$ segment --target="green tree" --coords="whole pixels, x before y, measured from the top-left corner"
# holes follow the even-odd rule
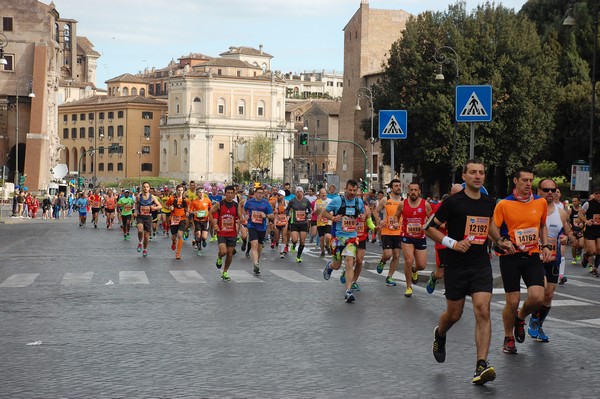
[[[261,135],[257,135],[249,141],[248,147],[250,168],[254,173],[263,174],[266,169],[270,169],[271,165],[271,160],[275,155],[275,147],[273,142],[269,137],[265,137]]]

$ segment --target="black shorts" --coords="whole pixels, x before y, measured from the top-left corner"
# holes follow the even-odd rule
[[[308,232],[308,225],[306,224],[290,224],[290,228],[289,231],[294,232]]]
[[[331,225],[326,225],[322,226],[317,226],[317,233],[319,237],[322,237],[327,234],[331,234]]]
[[[361,241],[359,241],[357,246],[357,250],[358,249],[366,250],[366,245],[367,239]]]
[[[547,263],[543,263],[546,279],[548,283],[552,283],[556,284],[558,283],[560,263],[560,257],[559,259]]]
[[[210,231],[209,230],[209,225],[208,221],[204,221],[194,220],[194,228],[196,232]]]
[[[249,236],[249,241],[258,241],[258,242],[261,246],[264,242],[266,234],[266,231],[260,231],[253,228],[248,228]]]
[[[493,278],[491,265],[489,259],[482,259],[481,265],[468,267],[457,266],[453,267],[446,267],[444,275],[445,293],[446,299],[456,301],[464,299],[467,295],[471,297],[474,293],[481,292],[486,292],[491,293],[493,289]]]
[[[413,245],[416,250],[426,250],[427,247],[426,238],[425,238],[424,238],[402,237],[402,243],[404,244],[408,244]]]
[[[122,224],[124,225],[128,224],[131,219],[132,215],[131,214],[129,215],[121,215]]]
[[[159,211],[151,211],[152,221],[154,223],[158,221],[158,219]]]
[[[144,215],[142,216],[137,216],[136,221],[136,225],[142,224],[143,226],[143,231],[150,232],[152,231],[152,217],[149,215]]]
[[[179,224],[171,224],[170,226],[170,230],[172,235],[176,235],[178,232],[179,231],[185,231],[186,229],[186,219],[184,218],[182,218]]]
[[[105,210],[104,211],[106,215],[111,214],[115,212],[115,211],[114,207],[113,209],[105,208]]]
[[[218,244],[226,244],[227,247],[231,247],[235,248],[236,246],[237,241],[237,237],[226,237],[218,236]]]
[[[584,231],[583,235],[586,240],[595,240],[600,239],[600,226],[587,226]]]
[[[516,292],[520,291],[520,283],[521,277],[527,287],[534,286],[544,286],[544,268],[540,258],[539,254],[535,253],[530,255],[523,253],[518,253],[511,255],[506,255],[500,256],[500,269],[505,292]]]
[[[401,241],[401,236],[397,235],[382,235],[381,237],[382,247],[384,250],[389,249],[400,249],[402,240]]]
[[[100,212],[100,208],[95,208],[93,207],[91,208],[92,214],[98,213]]]

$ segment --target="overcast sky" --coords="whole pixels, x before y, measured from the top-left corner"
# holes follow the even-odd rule
[[[61,17],[78,21],[78,35],[86,36],[94,45],[95,50],[102,54],[98,61],[96,86],[104,89],[106,80],[126,72],[135,73],[147,67],[163,68],[172,60],[193,52],[214,56],[226,51],[231,46],[244,46],[258,48],[261,43],[265,51],[273,56],[272,69],[287,72],[299,72],[307,70],[330,70],[343,71],[343,28],[359,8],[362,0],[118,0],[53,0]],[[370,9],[401,9],[416,15],[427,10],[444,11],[455,0],[369,0]],[[494,2],[518,11],[527,0],[501,0]],[[466,5],[469,12],[485,0],[467,0]]]

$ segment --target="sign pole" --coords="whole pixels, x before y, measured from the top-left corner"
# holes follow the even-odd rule
[[[470,142],[469,159],[474,159],[475,155],[474,156],[474,151],[475,131],[475,123],[470,123]]]
[[[395,177],[395,155],[394,153],[395,141],[396,140],[392,139],[390,141],[390,147],[391,167],[391,179],[392,181]]]

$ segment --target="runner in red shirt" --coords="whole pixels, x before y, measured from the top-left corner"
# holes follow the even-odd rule
[[[210,223],[217,233],[218,239],[218,255],[216,263],[216,267],[220,270],[223,265],[223,257],[225,257],[225,263],[220,277],[225,281],[230,281],[228,270],[231,264],[236,245],[238,232],[237,227],[239,218],[238,205],[234,200],[235,194],[235,190],[233,186],[227,186],[225,189],[225,198],[213,206],[209,214]]]

